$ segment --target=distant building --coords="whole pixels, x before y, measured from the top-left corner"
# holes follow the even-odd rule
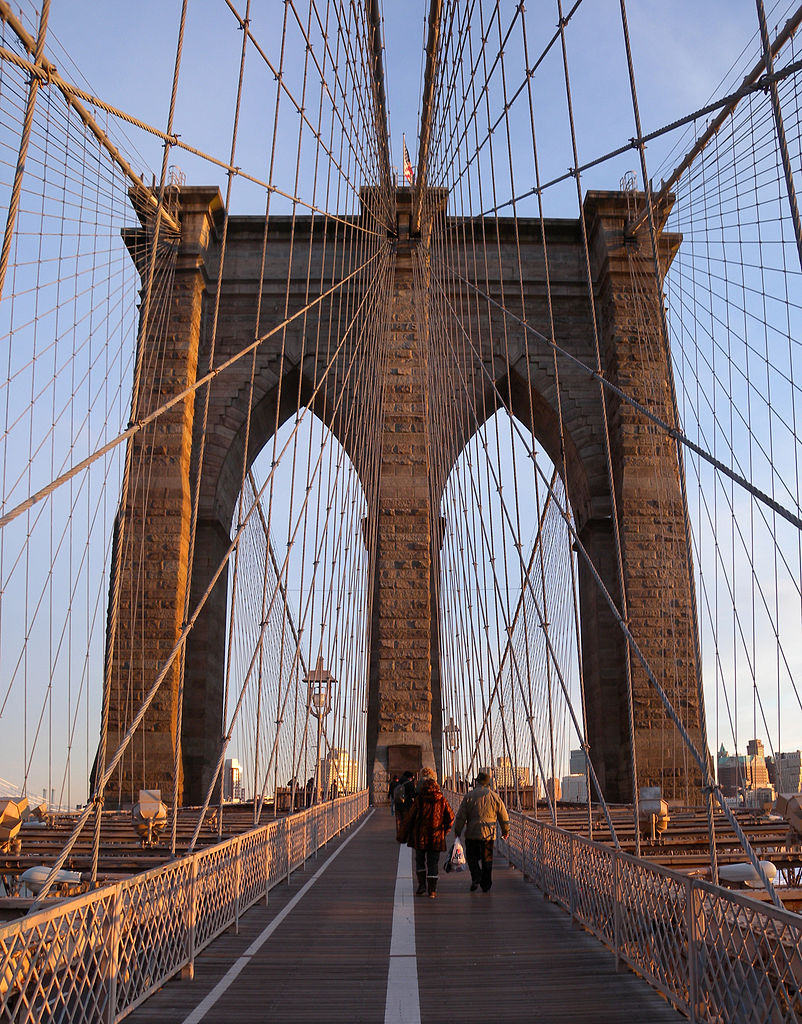
[[[781,752],[777,754],[775,765],[775,787],[778,793],[797,793],[802,792],[802,751],[797,750],[790,752]]]
[[[718,780],[719,786],[724,796],[730,798],[736,798],[742,793],[745,787],[745,770],[746,758],[742,755],[730,755],[722,744],[717,757]]]
[[[746,791],[744,801],[744,806],[755,809],[768,810],[772,807],[775,799],[775,792],[773,787],[769,786],[765,788],[758,788]]]
[[[774,792],[762,741],[754,738],[748,742],[746,755],[729,755],[723,745],[718,752],[717,761],[719,787],[725,797],[739,798],[748,806],[761,807],[770,797],[766,795]]]
[[[359,768],[358,761],[354,760],[346,748],[330,748],[323,761],[321,777],[321,787],[326,791],[335,787],[338,794],[355,792],[358,787],[358,776]]]
[[[546,780],[546,789],[553,802],[561,801],[562,795],[561,779],[553,777]]]
[[[562,792],[562,800],[571,803],[587,803],[587,779],[584,773],[578,774],[570,774],[562,778],[561,786]]]
[[[514,788],[516,784],[520,787],[529,787],[531,783],[529,767],[512,765],[510,757],[497,757],[494,773],[497,788]]]
[[[244,790],[242,782],[242,773],[241,766],[238,760],[234,758],[225,759],[224,769],[223,790],[223,800],[229,802],[241,802],[244,798]]]
[[[586,762],[585,753],[582,749],[570,751],[569,775],[584,775],[586,771]]]
[[[745,783],[747,791],[766,790],[771,788],[764,752],[763,743],[757,739],[748,741],[747,750]]]

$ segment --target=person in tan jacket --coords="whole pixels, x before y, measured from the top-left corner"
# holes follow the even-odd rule
[[[485,772],[479,772],[473,789],[464,797],[459,807],[454,825],[455,835],[459,837],[465,827],[465,852],[472,879],[470,890],[475,891],[479,886],[486,893],[492,886],[493,849],[496,835],[496,822],[500,824],[503,839],[509,834],[509,817],[505,806],[499,795],[490,788],[491,776]]]

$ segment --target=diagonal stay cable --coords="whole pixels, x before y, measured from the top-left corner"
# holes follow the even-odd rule
[[[77,475],[87,469],[95,462],[138,433],[173,407],[194,394],[245,356],[259,348],[263,343],[337,291],[363,271],[381,255],[381,250],[372,255],[351,273],[267,332],[253,341],[217,367],[203,376],[158,408],[129,427],[67,471],[33,494],[0,518],[1,529]],[[327,368],[327,372],[336,357],[336,352]]]
[[[682,430],[673,427],[607,378],[593,369],[576,356],[545,336],[453,268],[444,265],[453,276],[471,288],[484,299],[502,311],[505,316],[512,319],[538,340],[571,361],[586,373],[662,429],[666,434],[686,447],[747,491],[802,532],[802,518],[782,505],[694,442]],[[432,260],[444,263],[433,255]],[[4,520],[0,518],[0,527],[4,526]]]
[[[311,407],[326,378],[324,374],[297,418],[298,421],[267,476],[247,513],[238,527],[227,549],[188,620],[182,627],[179,636],[132,720],[115,753],[108,763],[102,775],[96,782],[96,793],[102,793],[149,708],[175,660],[181,651],[188,637],[238,544],[253,513],[274,475],[278,461],[289,445],[304,415]],[[29,913],[36,912],[55,881],[56,875],[65,862],[96,806],[96,800],[89,800],[75,822],[72,832],[53,865]],[[354,314],[337,347],[329,368],[347,340],[363,306],[370,296],[369,290]]]
[[[230,174],[251,182],[263,189],[334,221],[339,221],[356,230],[375,235],[379,233],[358,223],[352,223],[262,179],[225,160],[208,153],[184,141],[176,134],[163,131],[63,79],[52,66],[49,74],[43,71],[40,66],[18,55],[4,47],[0,47],[0,59],[8,61],[33,76],[43,84],[56,84],[71,104],[75,105],[74,98],[80,98],[106,112],[179,149],[196,156]],[[138,176],[127,175],[138,188],[143,196],[151,192]],[[179,225],[166,213],[162,216],[175,231]]]
[[[587,565],[604,600],[610,608],[618,624],[656,692],[691,756],[699,768],[704,782],[704,788],[715,797],[758,876],[775,905],[781,909],[782,905],[749,840],[728,805],[719,787],[711,775],[707,759],[699,752],[666,692],[659,682],[612,598],[587,550],[581,540],[571,520],[570,512],[562,505],[557,494],[551,491],[555,505],[559,510],[570,533],[577,551]],[[501,395],[501,400],[513,420],[516,431],[523,442],[528,445],[529,441]],[[548,479],[534,457],[534,453],[530,452],[536,471],[550,491]],[[482,372],[495,385],[492,376],[484,363],[480,361]],[[547,646],[550,640],[545,636]]]

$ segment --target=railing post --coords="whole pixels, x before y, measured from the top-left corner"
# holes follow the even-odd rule
[[[688,970],[689,1017],[692,1024],[696,1023],[699,997],[699,961],[700,919],[702,912],[701,901],[696,887],[692,878],[688,877],[686,881],[686,918],[688,938],[688,950],[687,954]]]
[[[614,904],[613,911],[614,915],[613,934],[616,972],[620,972],[623,965],[621,935],[622,915],[621,892],[621,864],[618,850],[614,848],[612,852],[613,858],[613,896]]]
[[[576,924],[576,894],[575,877],[574,873],[575,869],[575,840],[572,833],[569,839],[569,909],[572,924]]]
[[[291,874],[290,845],[290,828],[291,816],[284,819],[284,840],[286,860],[286,881],[289,885]]]
[[[234,934],[238,936],[239,932],[240,900],[241,894],[241,855],[242,841],[239,837],[235,842],[234,848],[235,852],[235,882],[234,905]]]
[[[112,901],[108,965],[108,984],[107,1024],[113,1024],[116,1020],[117,984],[119,969],[119,948],[120,944],[121,904],[120,886],[116,885]]]
[[[272,856],[271,858],[272,847],[271,834],[267,826],[264,831],[265,855],[265,906],[267,906],[269,901],[270,881],[270,871],[272,863]]]
[[[193,855],[190,864],[190,887],[187,911],[188,957],[188,963],[181,973],[182,978],[194,979],[194,975],[196,944],[197,912],[197,890],[198,860],[197,855]]]

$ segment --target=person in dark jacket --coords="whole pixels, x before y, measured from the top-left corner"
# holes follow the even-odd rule
[[[396,814],[402,814],[410,810],[415,796],[416,790],[414,774],[410,771],[405,771],[402,776],[400,781],[396,786],[393,793],[393,803]]]
[[[444,797],[435,778],[424,778],[414,801],[408,823],[408,836],[407,845],[415,849],[416,870],[418,881],[417,895],[422,896],[428,894],[430,898],[435,898],[439,873],[439,854],[446,849],[446,836],[454,820],[453,812]]]
[[[505,806],[499,795],[490,788],[491,776],[485,772],[479,772],[474,787],[463,799],[458,810],[454,827],[456,837],[465,829],[465,853],[472,879],[470,889],[474,892],[480,885],[484,893],[492,887],[493,851],[496,833],[496,821],[500,824],[503,839],[509,835],[509,817]]]
[[[388,791],[388,798],[391,814],[395,814],[394,801],[394,792],[400,781],[399,776],[395,773],[389,782]]]
[[[400,781],[396,786],[393,792],[392,804],[396,820],[396,836],[399,842],[406,842],[406,822],[414,800],[416,792],[414,776],[411,771],[405,771]]]

